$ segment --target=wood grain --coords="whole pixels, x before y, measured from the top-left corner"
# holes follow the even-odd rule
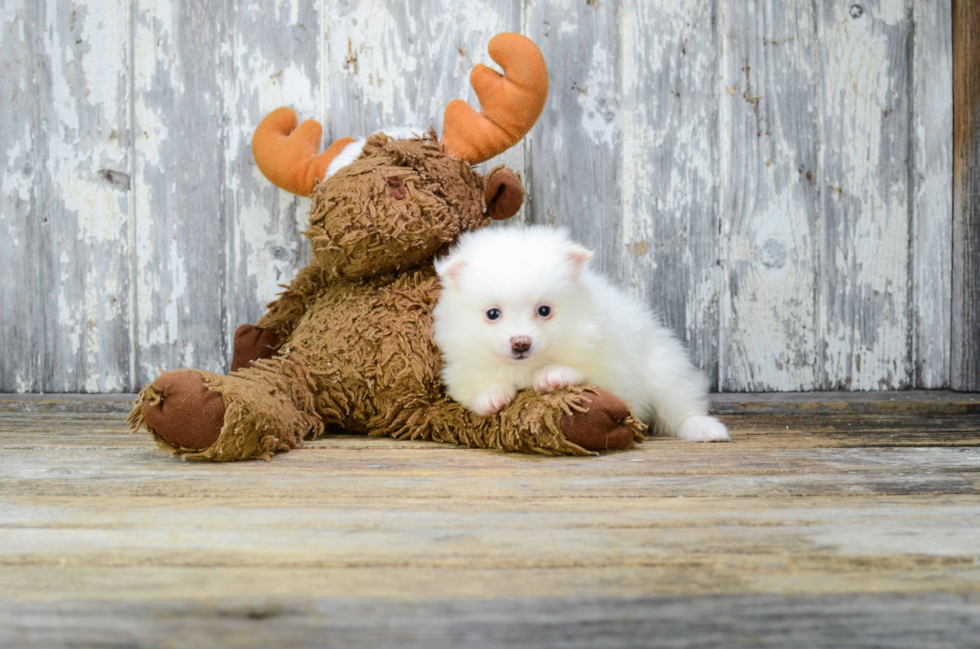
[[[909,131],[912,150],[911,178],[912,262],[910,321],[915,329],[913,344],[915,388],[948,388],[950,376],[952,249],[952,186],[953,173],[952,31],[951,3],[947,1],[913,2],[914,18],[912,99],[914,119]]]
[[[810,390],[819,387],[821,368],[816,326],[818,293],[816,237],[819,205],[817,101],[820,80],[813,61],[820,49],[817,33],[817,18],[813,5],[775,1],[750,5],[744,10],[729,8],[721,12],[722,55],[721,140],[720,202],[726,275],[722,298],[722,390]]]
[[[321,29],[321,4],[278,1],[238,5],[232,2],[226,8],[218,73],[222,127],[221,137],[223,173],[221,200],[225,215],[225,231],[219,235],[224,246],[225,290],[221,336],[213,344],[223,343],[222,354],[230,356],[232,334],[240,324],[256,322],[265,312],[265,307],[309,260],[309,242],[301,233],[307,226],[310,201],[274,187],[259,171],[251,152],[251,135],[263,116],[281,106],[292,106],[301,120],[312,119],[323,121],[329,107],[321,106],[320,52],[324,35]],[[269,30],[270,19],[281,27]]]
[[[43,336],[38,336],[37,325],[44,317],[44,303],[37,297],[41,294],[40,275],[42,256],[40,248],[41,218],[36,201],[38,170],[36,143],[41,136],[38,104],[34,81],[36,46],[40,30],[36,8],[28,2],[5,2],[0,13],[0,54],[3,64],[0,74],[0,168],[3,172],[0,200],[0,274],[7,278],[17,278],[16,282],[8,281],[0,292],[0,392],[34,392],[40,389],[39,365],[43,356]]]
[[[224,132],[221,91],[226,80],[219,66],[224,21],[216,20],[224,5],[219,0],[185,3],[168,0],[137,0],[133,8],[135,168],[134,287],[134,376],[130,391],[153,380],[163,370],[192,367],[223,373],[229,368],[225,246],[228,218],[227,205],[222,201],[227,180],[222,156]]]
[[[624,279],[631,289],[659,311],[665,323],[685,341],[696,364],[706,372],[713,388],[718,389],[720,356],[719,308],[722,283],[720,228],[716,194],[721,183],[716,162],[719,146],[716,124],[718,115],[718,46],[714,44],[717,10],[715,1],[695,0],[688,2],[624,2],[620,20],[622,44],[623,132],[622,190],[623,202],[623,244],[618,251],[623,263]]]
[[[145,435],[127,436],[123,412],[110,408],[98,411],[9,408],[0,411],[0,468],[9,479],[4,491],[6,496],[122,496],[197,497],[205,480],[209,492],[225,497],[272,499],[331,498],[363,503],[376,498],[442,499],[523,501],[547,498],[558,487],[564,499],[676,497],[695,489],[698,495],[711,497],[893,495],[960,493],[980,493],[980,485],[970,468],[980,457],[976,403],[950,402],[948,408],[923,407],[914,401],[899,408],[894,402],[840,403],[800,400],[799,408],[752,406],[727,410],[746,414],[723,415],[737,441],[732,446],[691,444],[664,438],[652,439],[629,452],[557,462],[542,457],[462,449],[448,445],[348,436],[327,436],[270,463],[209,464],[181,462],[162,455]],[[242,485],[241,478],[250,474],[266,476]],[[536,478],[531,483],[519,477],[530,470]],[[327,494],[317,484],[330,486]]]
[[[521,3],[516,0],[488,3],[463,2],[459,0],[430,0],[408,4],[394,0],[380,2],[328,3],[324,23],[326,37],[322,55],[324,110],[329,109],[328,119],[330,140],[346,136],[361,137],[389,128],[411,128],[421,133],[432,125],[440,135],[444,108],[452,98],[463,98],[477,109],[479,103],[469,83],[469,73],[477,62],[500,70],[487,53],[488,40],[497,33],[510,31],[521,32]],[[520,173],[527,184],[528,177],[524,159],[526,143],[522,142],[510,150],[486,162],[481,168],[489,169],[498,164],[504,164]],[[526,207],[516,217],[517,221],[525,221]]]
[[[979,406],[975,395],[919,393],[861,395],[752,395],[728,398],[734,443],[712,446],[655,438],[632,450],[590,458],[548,458],[354,436],[329,436],[268,462],[220,464],[181,462],[156,449],[147,435],[127,435],[123,413],[113,409],[123,397],[5,397],[0,404],[0,644],[26,646],[114,643],[211,645],[250,644],[401,646],[630,646],[712,644],[767,646],[835,644],[843,636],[874,646],[954,646],[972,643],[980,585]]]
[[[101,392],[126,390],[130,382],[130,304],[132,203],[129,41],[130,25],[129,3],[125,0],[108,0],[85,6],[59,1],[39,6],[39,25],[43,30],[43,55],[37,70],[37,96],[45,137],[38,139],[38,171],[36,205],[42,217],[39,230],[41,248],[45,253],[39,262],[44,318],[36,321],[34,336],[43,337],[44,355],[38,368],[40,390],[50,392],[76,391]]]
[[[526,598],[488,601],[437,600],[408,604],[379,600],[351,602],[326,598],[299,600],[286,597],[258,599],[248,595],[227,604],[203,607],[196,602],[164,602],[153,608],[122,604],[61,603],[55,613],[49,606],[29,604],[0,608],[0,641],[17,646],[63,646],[80,637],[91,638],[95,645],[131,644],[219,646],[376,647],[555,647],[581,649],[610,646],[629,648],[701,646],[741,647],[840,646],[843,633],[852,644],[874,647],[968,646],[980,631],[976,621],[977,595],[948,594],[855,596],[834,594],[822,596],[733,596],[674,598],[652,596],[639,599],[581,597],[548,599],[531,606]],[[267,577],[267,572],[236,574],[246,584]],[[279,578],[298,580],[306,584],[306,575],[301,572]],[[470,574],[460,579],[483,579],[483,574]],[[380,581],[390,579],[388,572],[373,576]],[[409,578],[405,589],[418,586]]]
[[[980,390],[980,108],[980,18],[973,3],[957,0],[954,4],[953,35],[954,73],[953,99],[954,103],[953,222],[953,241],[951,387],[960,390]]]
[[[531,197],[533,223],[565,226],[577,240],[583,241],[596,252],[595,267],[616,277],[621,275],[622,226],[620,217],[622,202],[619,178],[623,150],[619,18],[619,4],[610,2],[594,3],[545,0],[526,4],[526,33],[540,48],[549,66],[550,96],[536,127],[528,152],[528,165],[533,178]]]
[[[819,32],[819,63],[823,72],[820,115],[821,137],[820,167],[814,172],[821,189],[819,338],[823,347],[822,389],[866,389],[905,388],[911,384],[908,296],[909,266],[909,207],[908,146],[909,110],[909,45],[912,29],[904,0],[882,0],[850,4],[827,0],[820,3]]]

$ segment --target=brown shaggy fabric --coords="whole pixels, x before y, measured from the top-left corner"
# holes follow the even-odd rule
[[[314,255],[313,264],[325,270],[329,276],[349,279],[369,277],[409,268],[429,259],[463,233],[486,225],[490,220],[485,215],[484,182],[468,164],[451,158],[442,152],[434,131],[430,130],[423,138],[395,141],[380,133],[369,137],[360,158],[317,186],[313,193],[309,230],[304,233],[311,241]],[[399,200],[388,191],[390,181],[396,181],[405,187],[405,198]]]
[[[596,450],[622,447],[642,438],[642,428],[619,398],[591,388],[571,388],[549,394],[522,391],[511,406],[491,417],[481,418],[445,396],[440,376],[441,357],[432,337],[433,311],[440,289],[431,259],[452,244],[462,232],[487,226],[486,183],[468,164],[445,155],[431,131],[423,138],[395,141],[380,133],[369,138],[360,158],[314,188],[309,231],[314,257],[255,326],[282,341],[275,356],[257,360],[227,377],[193,370],[200,382],[185,388],[189,395],[200,395],[202,385],[223,400],[224,418],[216,439],[204,448],[201,435],[191,438],[175,433],[202,412],[190,396],[181,396],[188,404],[186,411],[174,412],[165,394],[163,411],[156,412],[161,378],[142,392],[129,421],[135,429],[144,424],[164,447],[187,458],[220,461],[270,457],[322,434],[327,427],[394,438],[432,440],[477,447],[549,454],[587,454]],[[514,172],[494,170],[505,189],[493,195],[507,197],[515,185],[524,194]],[[213,435],[217,408],[209,405],[207,424]]]

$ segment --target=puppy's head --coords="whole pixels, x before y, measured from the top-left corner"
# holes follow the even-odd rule
[[[457,351],[479,356],[486,351],[497,360],[512,364],[541,364],[558,361],[550,354],[575,335],[582,315],[589,307],[581,285],[582,271],[593,253],[569,239],[567,231],[544,227],[490,228],[466,234],[446,257],[436,261],[436,269],[442,281],[443,290],[436,313],[436,338],[447,354]]]

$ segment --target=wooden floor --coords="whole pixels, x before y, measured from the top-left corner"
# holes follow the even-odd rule
[[[980,396],[945,393],[890,393],[870,395],[726,395],[714,407],[733,430],[734,444],[708,446],[654,438],[632,450],[587,458],[548,458],[347,436],[327,438],[273,460],[222,465],[181,462],[157,450],[146,435],[127,435],[124,420],[128,397],[0,397],[0,646],[210,646],[567,646],[978,646],[980,635]]]

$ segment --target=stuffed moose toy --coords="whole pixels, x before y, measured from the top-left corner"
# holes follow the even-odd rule
[[[548,92],[548,73],[541,51],[524,36],[504,33],[489,41],[489,55],[504,69],[504,75],[478,64],[469,77],[483,110],[478,114],[462,100],[452,100],[445,110],[442,140],[432,131],[400,140],[380,132],[365,139],[342,138],[319,154],[322,126],[311,119],[298,126],[294,111],[280,107],[258,124],[252,146],[257,165],[271,182],[292,193],[312,196],[308,231],[313,257],[255,325],[243,325],[236,330],[231,374],[221,375],[190,369],[163,373],[141,392],[129,419],[134,432],[144,425],[161,447],[185,458],[224,461],[271,457],[332,430],[546,454],[580,454],[625,447],[642,438],[642,427],[622,400],[597,388],[569,388],[551,393],[522,392],[506,410],[489,417],[479,417],[445,395],[440,378],[441,358],[432,336],[433,312],[441,288],[432,261],[463,233],[515,215],[523,202],[524,188],[515,172],[499,166],[483,177],[471,167],[515,145],[540,117]]]

